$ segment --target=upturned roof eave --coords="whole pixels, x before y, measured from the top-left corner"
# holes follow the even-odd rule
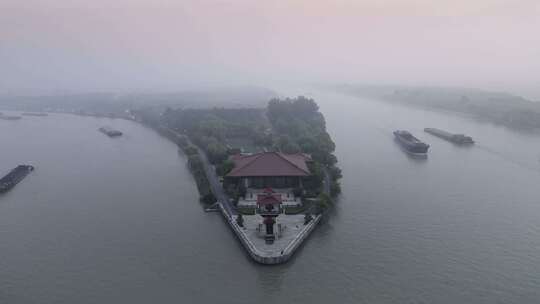
[[[290,174],[242,174],[230,173],[225,176],[227,177],[306,177],[311,175],[306,173]]]
[[[261,177],[268,176],[272,177],[291,176],[296,176],[301,177],[310,176],[311,173],[295,163],[283,154],[279,152],[263,152],[258,154],[248,156],[249,160],[237,167],[233,168],[234,169],[225,176],[228,177]],[[287,173],[263,172],[266,171],[272,171],[272,168],[265,168],[260,172],[241,173],[246,171],[251,166],[256,162],[263,156],[270,154],[270,153],[277,156],[282,162],[286,163],[289,168],[284,171],[293,171],[293,173],[289,172]],[[238,165],[238,159],[233,161]],[[303,153],[302,155],[306,157]]]

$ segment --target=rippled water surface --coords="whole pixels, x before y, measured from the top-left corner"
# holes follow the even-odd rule
[[[252,263],[218,214],[204,213],[199,204],[195,185],[185,165],[185,160],[174,145],[147,128],[128,121],[52,114],[48,117],[25,117],[19,121],[0,121],[0,172],[5,173],[20,163],[33,163],[37,169],[10,192],[0,197],[0,303],[506,303],[539,303],[540,293],[540,136],[520,133],[461,117],[324,93],[312,94],[320,104],[337,147],[336,152],[343,170],[342,195],[338,204],[290,263],[275,267],[265,267]],[[426,160],[410,158],[393,142],[391,133],[394,129],[407,129],[432,146]],[[436,127],[470,135],[478,142],[471,148],[458,147],[423,132],[423,127]],[[105,124],[124,131],[125,137],[110,139],[96,130]]]

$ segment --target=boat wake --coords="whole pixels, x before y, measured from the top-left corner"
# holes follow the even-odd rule
[[[476,148],[481,150],[497,157],[500,159],[518,166],[524,169],[530,170],[531,171],[540,172],[540,168],[537,163],[528,162],[516,159],[489,147],[482,145],[478,145],[477,143]]]

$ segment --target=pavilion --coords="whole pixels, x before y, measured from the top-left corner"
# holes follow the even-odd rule
[[[291,154],[287,154],[279,152],[263,152],[250,155],[235,155],[230,158],[234,163],[234,168],[225,176],[228,181],[238,185],[242,185],[246,188],[261,189],[268,188],[281,189],[302,187],[302,180],[311,175],[307,164],[312,161],[309,155],[301,153]]]

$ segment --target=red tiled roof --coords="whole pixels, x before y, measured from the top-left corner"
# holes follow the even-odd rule
[[[233,177],[243,177],[266,176],[309,176],[310,172],[305,162],[312,159],[307,155],[302,153],[292,154],[286,154],[279,152],[263,152],[257,154],[242,156],[244,155],[234,155],[232,159],[236,165],[231,172],[226,176]]]
[[[265,219],[263,221],[264,224],[274,224],[275,222],[272,217],[265,217]]]
[[[257,196],[257,204],[262,205],[270,204],[281,203],[282,202],[281,195],[279,194],[260,194],[258,195]]]

